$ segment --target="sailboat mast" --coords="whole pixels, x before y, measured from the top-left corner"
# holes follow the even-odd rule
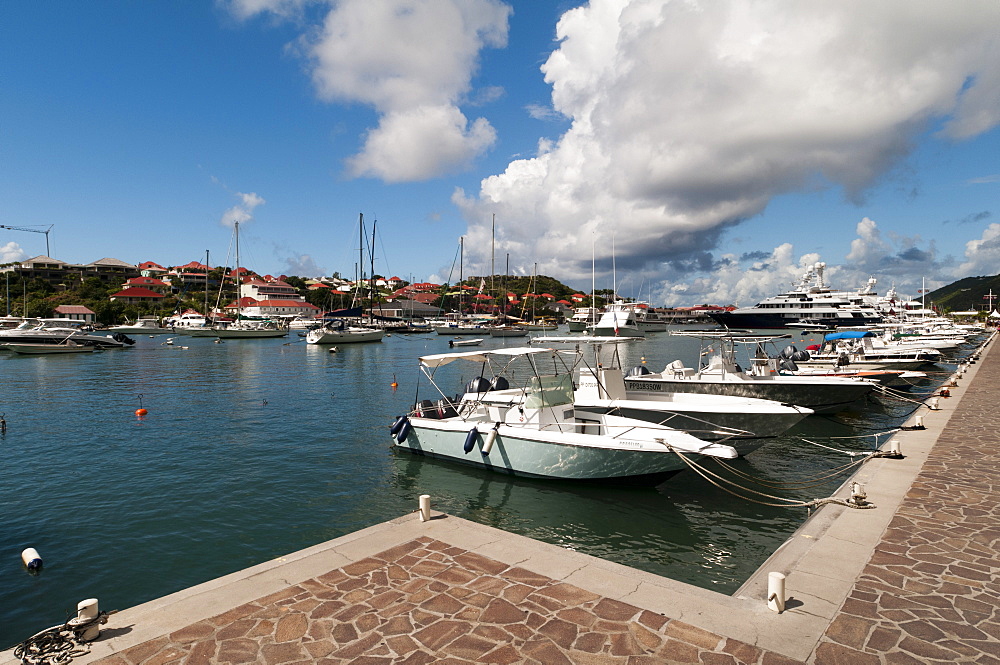
[[[369,286],[370,298],[370,316],[374,316],[376,296],[376,289],[374,281],[375,268],[374,267],[374,253],[376,237],[376,232],[377,218],[373,222],[372,242],[370,248],[370,258],[371,266]],[[381,313],[381,306],[379,303],[379,310]]]
[[[241,302],[240,291],[239,272],[240,268],[239,247],[239,223],[237,220],[234,224],[235,246],[236,270],[235,269],[234,281],[236,289],[237,321],[241,321]]]
[[[462,315],[464,308],[464,236],[460,236],[460,271],[459,294],[459,314]]]
[[[492,216],[491,237],[491,272],[490,289],[492,293],[497,293],[494,283],[495,267],[495,212]]]
[[[209,250],[206,250],[205,274],[206,278],[205,287],[205,302],[204,309],[206,320],[206,326],[207,324],[208,310],[208,306],[209,298],[208,300],[209,282],[209,265],[210,267],[209,258]]]

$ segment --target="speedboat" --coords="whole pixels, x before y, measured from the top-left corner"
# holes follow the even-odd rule
[[[803,351],[801,357],[792,358],[798,366],[812,367],[849,366],[856,368],[875,369],[918,370],[933,364],[942,358],[941,352],[935,349],[910,346],[889,346],[876,337],[874,331],[850,330],[826,334],[821,348]]]
[[[502,473],[535,478],[639,484],[656,484],[687,467],[688,463],[705,456],[733,459],[738,455],[733,447],[720,443],[701,440],[685,432],[666,426],[612,414],[587,413],[574,408],[573,375],[559,352],[546,348],[514,348],[421,356],[420,369],[435,387],[441,379],[434,377],[436,370],[458,360],[482,365],[482,375],[469,382],[462,394],[454,399],[420,400],[408,414],[399,417],[390,430],[396,447],[415,453],[437,457]],[[511,390],[508,377],[523,377],[524,386]]]
[[[749,397],[770,400],[809,408],[818,413],[829,413],[838,411],[866,396],[879,385],[874,381],[822,376],[794,376],[780,373],[777,359],[770,359],[760,353],[747,372],[737,363],[735,349],[737,344],[750,344],[762,349],[763,344],[788,335],[737,335],[723,331],[675,331],[670,334],[699,337],[712,342],[710,351],[703,352],[700,357],[708,356],[708,362],[695,368],[689,367],[680,359],[672,361],[660,372],[654,373],[644,366],[633,368],[625,377],[626,396],[630,399],[641,399],[642,395],[660,393],[692,393]]]
[[[113,333],[134,334],[163,334],[172,333],[169,328],[161,326],[157,318],[149,317],[151,318],[139,318],[132,324],[113,326],[109,327],[108,331]]]
[[[81,344],[68,339],[62,342],[52,344],[42,343],[14,342],[7,342],[0,344],[0,348],[19,354],[26,355],[59,354],[71,353],[92,352],[96,350],[96,346]]]
[[[135,342],[121,333],[117,333],[113,336],[100,335],[82,329],[83,323],[79,321],[60,319],[40,319],[34,320],[28,319],[14,329],[0,330],[0,344],[7,343],[47,344],[52,345],[63,343],[69,340],[81,345],[99,348],[125,348]]]
[[[703,440],[724,441],[742,455],[749,454],[764,444],[770,438],[779,436],[814,412],[810,408],[781,403],[771,400],[729,395],[647,391],[637,395],[627,393],[622,370],[618,368],[593,368],[581,366],[573,404],[578,412],[598,414],[607,413],[681,429]]]
[[[308,344],[330,344],[376,342],[381,341],[385,333],[384,329],[355,326],[348,325],[346,321],[341,319],[334,321],[330,321],[322,326],[308,330],[305,337]]]
[[[780,435],[814,412],[809,408],[751,397],[680,392],[647,392],[637,396],[627,395],[617,347],[636,338],[588,338],[571,336],[535,338],[537,343],[572,344],[579,350],[582,344],[592,345],[596,368],[587,363],[583,353],[578,351],[578,373],[574,401],[575,408],[586,412],[615,414],[681,429],[701,439],[724,441],[735,448],[739,454],[746,455],[760,447],[769,439]],[[615,352],[606,362],[601,361],[601,349],[610,344]]]

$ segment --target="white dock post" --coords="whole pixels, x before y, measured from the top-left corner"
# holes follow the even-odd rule
[[[785,574],[778,572],[770,572],[768,576],[768,599],[767,597],[768,608],[779,613],[783,612],[785,605]]]
[[[430,513],[430,495],[424,495],[419,496],[419,504],[420,520],[423,522],[429,521],[431,516]]]

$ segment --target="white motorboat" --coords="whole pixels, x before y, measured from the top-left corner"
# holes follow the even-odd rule
[[[765,399],[738,396],[679,392],[644,392],[639,395],[629,395],[626,390],[622,370],[618,368],[593,368],[581,366],[573,405],[578,412],[601,414],[607,413],[664,425],[685,431],[701,439],[723,441],[734,447],[740,455],[746,455],[760,447],[770,438],[779,436],[808,416],[814,413],[812,409]]]
[[[314,328],[306,332],[305,339],[308,344],[331,344],[377,342],[383,339],[386,330],[379,328],[372,328],[350,325],[343,319],[329,322],[320,327]]]
[[[872,331],[850,330],[826,334],[821,349],[804,350],[800,355],[791,358],[798,366],[809,367],[849,366],[854,368],[877,369],[915,370],[921,369],[941,360],[942,354],[939,350],[910,346],[890,346],[880,341]]]
[[[449,347],[479,346],[484,340],[484,338],[471,338],[467,339],[461,338],[456,338],[449,341]]]
[[[586,329],[588,333],[594,336],[641,337],[645,334],[638,324],[634,304],[618,301],[607,306],[599,321]]]
[[[588,364],[584,353],[579,352],[574,406],[579,410],[597,413],[611,413],[681,429],[703,440],[724,440],[744,456],[762,445],[769,439],[780,435],[814,412],[808,408],[752,397],[676,392],[650,392],[637,396],[627,396],[618,354],[618,345],[639,339],[628,338],[568,336],[535,338],[535,343],[571,344],[580,350],[582,345],[592,345],[596,368]],[[615,352],[610,359],[601,360],[601,349],[610,344]]]
[[[567,320],[568,330],[571,332],[584,332],[588,327],[596,324],[600,321],[601,315],[600,309],[591,307],[575,308],[574,314]]]
[[[286,337],[288,333],[287,329],[280,327],[274,322],[261,320],[238,320],[226,326],[216,326],[212,328],[212,333],[208,335],[194,335],[198,336],[209,336],[221,339],[245,339]]]
[[[13,342],[8,342],[0,344],[0,348],[17,354],[30,355],[56,354],[92,352],[96,350],[96,346],[77,343],[77,342],[68,339],[62,342],[49,344],[43,343]]]
[[[108,327],[108,332],[114,333],[133,334],[149,334],[151,335],[171,333],[170,328],[161,326],[159,320],[154,317],[147,317],[145,318],[139,318],[132,324],[114,326]]]
[[[468,323],[456,321],[445,321],[441,322],[431,323],[431,327],[438,335],[489,335],[489,329],[485,326],[474,323]]]
[[[164,326],[172,333],[188,334],[190,330],[203,330],[208,327],[206,317],[194,310],[189,309],[179,315],[172,316],[164,320]]]
[[[100,335],[81,329],[82,322],[73,320],[59,319],[27,319],[14,329],[0,330],[0,343],[18,343],[55,345],[71,340],[77,344],[99,348],[124,348],[135,343],[130,339],[121,333],[117,333],[113,336]]]
[[[439,457],[501,473],[548,479],[656,484],[688,466],[681,456],[735,458],[738,452],[730,446],[703,440],[669,427],[615,415],[586,413],[575,410],[572,375],[558,352],[544,348],[515,348],[423,356],[419,367],[435,386],[434,371],[457,360],[483,365],[483,375],[473,380],[459,399],[421,400],[408,415],[399,417],[391,429],[396,447],[416,453]],[[526,378],[526,385],[520,390],[510,390],[505,375],[515,361],[526,366],[510,372]],[[483,377],[489,372],[492,381]]]
[[[780,374],[776,359],[769,359],[760,351],[748,372],[736,363],[736,344],[756,345],[759,350],[766,343],[789,336],[736,335],[722,331],[676,331],[671,334],[698,337],[711,342],[713,348],[707,363],[696,368],[689,367],[679,359],[668,364],[662,372],[652,373],[644,366],[634,368],[625,376],[626,396],[630,399],[641,399],[643,394],[683,392],[760,398],[809,408],[818,413],[836,412],[864,397],[878,386],[874,381],[822,376],[815,377]]]

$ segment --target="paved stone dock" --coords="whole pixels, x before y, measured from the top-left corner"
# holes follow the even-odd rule
[[[920,410],[927,430],[900,432],[904,460],[875,459],[858,473],[877,509],[863,512],[830,505],[818,511],[734,596],[726,596],[437,513],[428,523],[408,515],[113,615],[91,653],[72,662],[106,665],[188,663],[332,664],[515,663],[581,663],[821,664],[1000,663],[1000,401],[1000,355],[985,353],[936,411]],[[768,571],[786,572],[789,601],[783,614],[766,610],[765,580]],[[0,655],[0,665],[16,662],[8,652]]]

